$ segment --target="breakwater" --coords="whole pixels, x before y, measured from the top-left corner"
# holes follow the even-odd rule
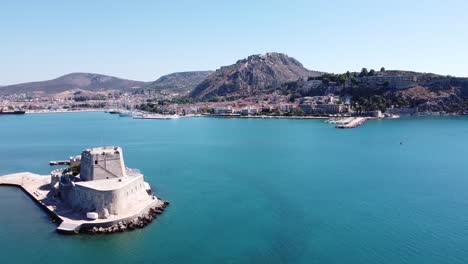
[[[368,119],[367,117],[351,117],[340,123],[335,127],[338,128],[344,129],[347,128],[355,128],[365,123]]]

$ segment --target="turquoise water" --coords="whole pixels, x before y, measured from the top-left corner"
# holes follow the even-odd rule
[[[56,225],[24,194],[15,188],[0,187],[0,253],[3,263],[81,263],[85,261],[125,263],[442,263],[468,263],[468,118],[433,118],[372,121],[357,129],[338,130],[320,120],[272,120],[196,118],[172,120],[135,120],[102,113],[68,113],[0,117],[0,174],[24,171],[46,174],[50,171],[49,160],[66,158],[79,153],[84,148],[101,145],[119,145],[123,147],[127,166],[140,169],[160,197],[169,200],[171,204],[164,214],[145,229],[105,236],[63,236],[55,232]]]

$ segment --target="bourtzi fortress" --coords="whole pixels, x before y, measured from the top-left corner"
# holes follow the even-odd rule
[[[70,167],[65,169],[57,170],[51,173],[51,189],[55,196],[70,206],[74,211],[88,214],[88,218],[94,218],[106,219],[131,212],[134,207],[156,198],[151,194],[151,190],[148,183],[144,182],[144,178],[142,174],[137,171],[125,167],[123,157],[122,149],[119,147],[101,147],[99,148],[87,149],[82,152],[80,156],[70,159]]]
[[[159,199],[153,194],[149,184],[144,181],[144,177],[138,170],[127,168],[124,163],[123,152],[120,147],[109,146],[83,150],[80,156],[72,157],[66,161],[51,162],[51,164],[68,165],[67,167],[52,171],[50,177],[37,175],[29,173],[19,173],[0,177],[0,183],[19,186],[42,206],[55,219],[61,222],[58,231],[68,233],[86,232],[91,233],[111,233],[145,226],[161,213],[168,203]]]

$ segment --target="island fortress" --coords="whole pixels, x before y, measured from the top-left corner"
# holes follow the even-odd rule
[[[50,177],[27,173],[20,173],[2,176],[0,178],[0,184],[19,186],[32,198],[40,204],[52,217],[60,222],[57,231],[65,233],[76,233],[80,232],[95,233],[109,233],[142,227],[149,223],[169,204],[153,195],[149,184],[144,181],[144,176],[137,170],[125,167],[122,148],[112,146],[87,149],[82,152],[80,156],[72,157],[66,161],[51,161],[51,165],[68,165],[67,167],[52,171]]]
[[[51,190],[56,196],[69,205],[77,212],[87,213],[89,218],[94,218],[107,219],[113,216],[124,215],[140,204],[143,204],[155,197],[151,195],[151,190],[148,183],[144,182],[143,175],[137,171],[129,169],[124,166],[122,151],[121,147],[102,147],[84,150],[81,154],[82,157],[70,158],[70,168],[57,170],[51,173]]]

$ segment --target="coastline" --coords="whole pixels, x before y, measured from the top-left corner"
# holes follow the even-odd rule
[[[179,118],[207,117],[212,118],[243,118],[266,119],[327,119],[335,116],[286,116],[264,115],[255,115],[257,116],[249,115],[218,115],[193,114],[189,115],[180,115]],[[107,112],[103,109],[98,110],[96,109],[81,109],[79,110],[64,111],[62,110],[50,110],[30,111],[26,111],[26,114],[46,114],[67,113],[71,113],[94,112]],[[149,112],[145,112],[145,114],[154,114]],[[163,116],[173,116],[171,115],[160,115]]]
[[[205,114],[189,114],[187,115],[179,115],[178,118],[193,118],[197,117],[220,118],[241,118],[264,119],[322,119],[337,118],[341,118],[352,117],[350,116],[295,116],[261,115],[227,115]],[[26,114],[45,114],[68,113],[74,113],[97,112],[106,112],[106,109],[80,109],[76,110],[36,110],[26,111]],[[423,114],[411,115],[401,115],[401,117],[425,118],[430,117],[461,117],[467,115],[454,113],[448,114],[433,114],[421,113]],[[169,115],[157,114],[162,117],[170,117],[174,115]],[[368,116],[361,116],[371,119],[377,119],[379,118]],[[141,113],[150,115],[155,114],[150,112],[139,112]],[[385,117],[379,119],[396,119],[394,118],[389,118]],[[166,118],[159,118],[164,119]]]
[[[259,115],[255,116],[229,115],[200,115],[203,117],[225,118],[245,118],[264,119],[327,119],[332,117],[326,116],[279,116]]]
[[[38,110],[34,110],[26,111],[26,114],[46,114],[63,113],[71,113],[90,112],[103,112],[106,110],[88,109],[81,109],[77,110]]]

